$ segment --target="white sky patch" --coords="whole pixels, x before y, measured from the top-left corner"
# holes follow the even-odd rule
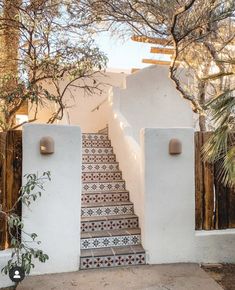
[[[152,44],[135,42],[131,40],[123,41],[125,40],[118,40],[117,37],[111,37],[111,34],[108,32],[99,33],[95,39],[98,45],[103,52],[108,56],[109,60],[108,64],[108,68],[112,68],[125,69],[131,70],[133,68],[143,68],[150,65],[148,64],[143,64],[141,59],[152,59],[165,60],[169,60],[169,57],[157,55],[157,54],[150,53],[150,49],[155,45]]]

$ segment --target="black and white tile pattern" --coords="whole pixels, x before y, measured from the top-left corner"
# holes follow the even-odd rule
[[[134,213],[134,208],[129,199],[129,193],[126,189],[125,182],[122,178],[122,174],[116,161],[116,157],[107,134],[98,133],[92,134],[87,133],[82,136],[83,151],[82,162],[82,182],[83,180],[82,195],[81,224],[81,249],[80,268],[85,269],[131,265],[145,264],[145,252],[141,245],[141,239],[138,218]]]
[[[119,171],[119,168],[118,163],[102,163],[98,164],[92,163],[83,163],[82,166],[82,172],[114,172]]]
[[[82,203],[85,204],[95,203],[118,202],[122,202],[129,201],[129,193],[128,191],[124,192],[124,191],[122,192],[114,192],[102,193],[104,192],[96,193],[82,194]]]
[[[111,181],[113,182],[107,181],[103,181],[105,182],[83,182],[82,190],[84,193],[87,192],[101,192],[101,191],[105,192],[116,191],[120,191],[125,190],[125,181]]]
[[[83,172],[82,175],[82,181],[86,182],[87,181],[112,181],[121,180],[122,178],[122,174],[119,170],[118,172]]]

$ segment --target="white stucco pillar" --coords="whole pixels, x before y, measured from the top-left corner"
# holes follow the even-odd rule
[[[75,126],[47,125],[30,124],[23,126],[23,174],[36,173],[41,174],[45,171],[50,171],[52,181],[45,183],[45,191],[42,192],[42,197],[32,204],[29,210],[24,206],[22,216],[25,227],[25,231],[31,233],[36,232],[41,242],[40,248],[49,255],[49,260],[45,263],[36,263],[36,266],[32,273],[34,274],[53,273],[75,271],[79,269],[80,244],[80,220],[81,198],[81,131],[79,127]],[[45,136],[49,136],[53,138],[55,143],[55,150],[54,154],[48,155],[41,155],[39,148],[40,139]]]
[[[195,201],[194,178],[194,132],[193,128],[165,129],[152,128],[154,129],[143,129],[141,133],[142,163],[143,173],[142,177],[143,181],[144,202],[143,206],[144,210],[144,227],[142,231],[144,247],[147,253],[148,263],[153,264],[176,262],[185,262],[194,260],[194,242],[195,228],[194,224],[195,210],[194,199]],[[178,138],[182,143],[182,154],[178,155],[170,155],[168,151],[169,143],[172,138]]]

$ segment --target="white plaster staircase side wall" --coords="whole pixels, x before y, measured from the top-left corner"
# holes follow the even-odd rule
[[[112,142],[113,147],[120,165],[120,169],[121,169],[123,173],[123,177],[126,181],[127,186],[130,192],[130,199],[134,204],[135,211],[139,218],[139,222],[142,233],[142,240],[144,246],[144,210],[143,206],[144,198],[142,189],[142,184],[141,163],[141,149],[139,143],[135,139],[133,135],[133,129],[126,119],[120,111],[119,106],[120,102],[119,89],[114,88],[110,90],[109,101],[107,102],[105,110],[108,112],[108,125],[109,135]]]

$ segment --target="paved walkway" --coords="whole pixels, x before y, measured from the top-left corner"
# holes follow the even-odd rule
[[[90,270],[85,270],[77,272],[60,274],[47,275],[30,277],[24,280],[17,288],[17,290],[98,290],[177,290],[221,290],[223,289],[196,264],[169,264],[167,265],[156,265],[106,269]]]

